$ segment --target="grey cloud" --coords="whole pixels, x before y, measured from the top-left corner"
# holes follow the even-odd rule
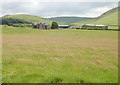
[[[62,15],[77,16],[75,15],[80,16],[93,17],[94,15],[94,17],[98,16],[107,10],[101,10],[100,12],[96,11],[94,11],[98,8],[102,8],[107,7],[109,9],[116,7],[117,7],[117,3],[115,2],[32,2],[34,3],[30,2],[6,2],[8,3],[3,3],[2,7],[3,13],[2,11],[3,15],[5,15],[7,10],[8,13],[7,14],[25,13],[27,13],[33,15],[44,17],[53,16],[58,16]]]

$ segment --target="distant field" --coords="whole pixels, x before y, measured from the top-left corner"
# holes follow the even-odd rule
[[[28,28],[19,28],[6,27],[2,28],[3,35],[3,53],[2,57],[3,59],[2,63],[3,71],[3,83],[101,83],[117,83],[118,81],[118,31],[95,30],[79,30],[75,29],[59,30],[39,30]]]

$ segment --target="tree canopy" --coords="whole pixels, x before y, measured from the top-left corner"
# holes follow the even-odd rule
[[[51,30],[52,29],[58,29],[58,23],[56,22],[52,22]]]

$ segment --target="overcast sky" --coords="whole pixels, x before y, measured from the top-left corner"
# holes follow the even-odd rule
[[[96,1],[95,3],[95,0],[90,2],[91,1],[84,0],[84,2],[76,0],[76,1],[74,0],[68,1],[69,0],[65,1],[67,0],[61,1],[60,0],[57,2],[56,0],[52,0],[52,2],[46,1],[46,0],[41,2],[40,0],[31,0],[27,1],[29,0],[24,1],[22,0],[18,2],[18,0],[14,1],[16,0],[9,1],[11,0],[4,0],[2,3],[2,14],[0,14],[0,16],[6,15],[21,14],[27,14],[34,15],[42,17],[49,17],[66,16],[71,16],[88,17],[96,17],[109,10],[118,6],[118,3],[111,0],[111,2],[98,2]]]

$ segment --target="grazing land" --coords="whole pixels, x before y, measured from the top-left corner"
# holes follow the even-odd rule
[[[117,83],[118,81],[118,31],[95,30],[81,30],[77,29],[47,30],[40,30],[28,28],[3,27],[2,29],[3,35],[2,33],[3,39],[2,47],[3,52],[2,53],[2,69],[3,83]]]

